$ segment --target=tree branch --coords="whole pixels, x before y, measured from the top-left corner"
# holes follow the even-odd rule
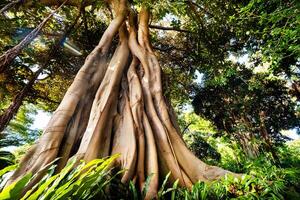
[[[191,0],[187,0],[186,3],[191,3],[192,4],[201,10],[206,14],[210,16],[210,17],[214,17],[213,14],[212,14],[204,7],[196,3]]]
[[[0,10],[0,14],[2,14],[15,5],[21,2],[23,0],[17,0],[9,3]]]
[[[183,134],[187,131],[189,127],[192,123],[193,122],[191,122],[187,124],[183,130],[182,133]]]
[[[172,27],[167,27],[156,25],[149,25],[149,28],[156,29],[164,30],[169,31],[174,31],[187,33],[191,33],[191,31],[183,29]]]
[[[182,52],[186,51],[186,50],[179,48],[178,48],[174,46],[165,47],[165,48],[157,46],[153,46],[154,49],[157,50],[164,52],[171,51],[171,50],[184,51]]]
[[[59,5],[64,1],[62,0],[41,0],[37,1],[33,0],[24,0],[20,1],[26,6],[33,6],[37,4],[35,3],[39,3],[48,6],[52,6]],[[68,2],[64,5],[67,5],[79,7],[81,6],[82,2],[81,0],[68,0]],[[84,6],[88,6],[94,3],[96,1],[94,0],[85,0],[84,2]]]
[[[47,101],[51,103],[59,104],[60,102],[53,100],[46,96],[42,96],[37,94],[32,97],[40,99],[46,101]]]

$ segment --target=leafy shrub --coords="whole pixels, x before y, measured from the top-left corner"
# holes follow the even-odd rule
[[[169,182],[170,173],[161,181],[161,185],[157,194],[157,199],[184,199],[188,200],[219,199],[296,199],[300,199],[300,181],[299,154],[295,153],[299,151],[299,144],[283,146],[277,149],[281,161],[277,166],[268,158],[271,157],[267,152],[256,159],[249,159],[243,156],[236,151],[234,157],[230,156],[223,158],[226,154],[222,153],[222,158],[219,164],[221,166],[230,166],[232,163],[231,169],[240,171],[244,173],[241,178],[236,178],[229,175],[224,177],[220,180],[208,183],[198,182],[190,189],[179,187],[178,181],[173,183]],[[96,159],[86,164],[81,163],[75,167],[75,161],[71,160],[65,168],[59,174],[54,174],[55,165],[51,166],[45,176],[33,189],[29,191],[23,197],[21,192],[26,185],[33,177],[29,174],[25,176],[19,181],[5,188],[0,194],[0,199],[85,199],[144,199],[147,189],[147,183],[151,179],[151,175],[146,181],[145,187],[142,192],[137,188],[133,182],[123,185],[117,175],[122,172],[115,168],[111,169],[111,165],[116,156],[105,159]],[[0,181],[3,181],[2,176],[9,171],[15,169],[16,166],[11,166],[0,171]],[[234,144],[231,148],[235,148]]]
[[[5,188],[3,190],[0,194],[0,199],[14,200],[15,199],[27,199],[34,200],[38,199],[42,200],[51,199],[55,200],[72,199],[90,199],[95,198],[102,199],[106,199],[108,195],[107,196],[106,188],[109,182],[115,177],[111,175],[111,165],[112,163],[118,155],[103,159],[96,159],[86,164],[82,162],[77,166],[75,167],[76,163],[75,159],[70,160],[66,167],[59,173],[54,175],[55,165],[52,165],[49,169],[47,174],[43,177],[44,178],[23,196],[22,193],[27,184],[35,177],[30,174],[28,174],[18,181],[13,183]],[[0,173],[1,176],[10,169],[4,168]]]

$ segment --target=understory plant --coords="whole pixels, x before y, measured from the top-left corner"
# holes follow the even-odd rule
[[[250,159],[244,158],[242,167],[233,166],[232,169],[237,169],[243,172],[239,178],[227,175],[220,180],[211,182],[197,182],[190,188],[179,187],[178,180],[172,183],[169,179],[171,173],[168,173],[166,177],[161,177],[160,187],[156,195],[156,199],[184,199],[188,200],[225,199],[300,199],[300,183],[299,156],[295,153],[299,151],[298,145],[287,145],[277,149],[281,159],[281,163],[276,165],[272,161],[267,159],[267,154],[256,159]],[[152,177],[150,176],[146,179],[144,189],[140,190],[135,182],[131,181],[127,184],[121,183],[119,174],[125,172],[112,167],[114,161],[119,155],[115,155],[104,159],[97,159],[85,164],[84,162],[76,163],[75,159],[71,159],[66,167],[59,173],[55,173],[56,164],[52,164],[47,173],[41,181],[30,190],[24,193],[27,184],[35,177],[28,173],[18,181],[4,188],[0,194],[0,199],[28,199],[32,200],[39,199],[45,200],[46,199],[106,199],[145,199],[147,191]],[[0,171],[0,181],[5,182],[5,174],[17,167],[15,164]],[[231,159],[224,159],[218,164],[226,166],[235,162]]]
[[[95,198],[106,199],[108,195],[106,189],[109,183],[114,177],[111,173],[111,166],[114,161],[119,155],[115,155],[105,159],[95,159],[86,164],[82,162],[78,164],[75,159],[71,159],[65,168],[60,172],[55,174],[55,169],[56,165],[53,164],[48,170],[48,173],[43,177],[39,183],[27,191],[26,189],[31,180],[35,178],[32,174],[28,173],[19,180],[4,188],[0,194],[0,199],[15,200],[20,199],[27,200],[42,200],[51,199],[55,200],[72,199],[93,199]],[[7,167],[0,171],[0,176],[2,176],[9,171],[14,169],[16,167]]]

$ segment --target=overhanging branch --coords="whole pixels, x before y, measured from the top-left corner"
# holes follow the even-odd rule
[[[172,27],[167,27],[156,25],[149,25],[149,28],[156,29],[164,30],[169,31],[174,31],[187,33],[191,33],[191,31],[183,29]]]

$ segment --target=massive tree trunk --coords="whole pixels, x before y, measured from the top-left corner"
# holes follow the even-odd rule
[[[143,7],[139,13],[137,21],[126,0],[116,0],[110,3],[114,10],[116,15],[104,33],[99,43],[87,58],[51,119],[42,136],[23,159],[19,168],[10,179],[9,184],[29,172],[37,175],[26,188],[31,187],[43,176],[45,169],[41,169],[57,157],[61,157],[58,163],[58,171],[62,169],[71,156],[88,161],[118,153],[122,155],[116,160],[115,165],[126,169],[121,180],[125,183],[132,179],[137,180],[139,187],[143,188],[146,177],[152,175],[148,192],[147,198],[154,198],[157,191],[160,176],[164,177],[170,170],[172,180],[179,180],[180,185],[190,187],[197,181],[209,181],[217,179],[230,172],[217,167],[205,164],[189,151],[180,136],[177,122],[163,95],[161,79],[161,68],[149,40],[149,29],[148,25],[150,14],[148,9]],[[113,55],[109,59],[109,50],[111,46],[112,40],[118,32],[119,43]]]

